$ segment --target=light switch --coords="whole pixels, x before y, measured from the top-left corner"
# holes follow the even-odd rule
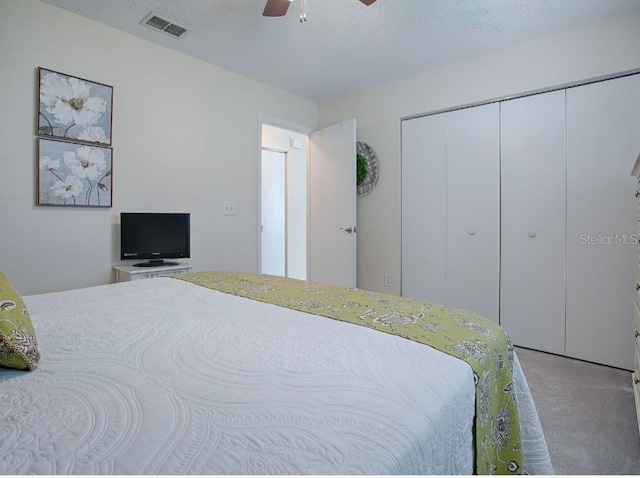
[[[391,287],[392,285],[392,275],[389,274],[385,274],[384,277],[384,286],[387,287]]]
[[[224,215],[235,215],[235,206],[234,202],[225,201],[224,204]]]

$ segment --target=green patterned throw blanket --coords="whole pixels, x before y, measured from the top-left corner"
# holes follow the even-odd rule
[[[452,309],[410,299],[362,290],[265,275],[235,272],[203,272],[173,276],[178,279],[219,291],[304,312],[371,328],[425,344],[468,363],[473,370],[476,391],[475,416],[475,473],[480,474],[522,474],[522,456],[520,446],[520,428],[512,382],[513,350],[509,338],[501,327],[468,311]]]

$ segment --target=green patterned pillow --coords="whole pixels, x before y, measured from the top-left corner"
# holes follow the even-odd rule
[[[0,366],[19,369],[34,370],[37,366],[40,358],[34,330],[26,307],[22,299],[11,283],[4,274],[0,272]]]

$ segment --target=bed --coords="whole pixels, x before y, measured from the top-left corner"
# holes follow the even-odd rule
[[[23,297],[36,332],[41,361],[32,373],[0,367],[0,474],[211,474],[215,475],[282,474],[473,474],[479,461],[475,430],[477,378],[468,363],[431,347],[400,336],[322,316],[228,293],[176,278],[156,278],[62,292]],[[519,421],[522,466],[515,473],[553,474],[548,451],[526,380],[514,353],[512,383]]]

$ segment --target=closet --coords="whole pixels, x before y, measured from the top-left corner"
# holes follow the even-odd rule
[[[567,275],[566,355],[633,370],[634,343],[629,333],[633,326],[636,275],[635,256],[637,252],[635,182],[629,173],[629,165],[640,151],[640,74],[567,90]]]
[[[421,118],[403,123],[403,154],[416,159],[402,162],[403,245],[402,278],[403,295],[452,307],[472,310],[485,317],[498,321],[499,273],[500,196],[499,189],[499,109],[497,103]]]
[[[514,344],[558,354],[564,354],[565,338],[565,286],[566,212],[565,205],[566,189],[565,90],[540,95],[530,96],[501,103],[501,281],[501,325],[506,328]]]
[[[628,369],[633,369],[633,344],[628,332],[633,323],[635,235],[635,183],[628,173],[629,161],[640,148],[640,74],[402,121],[402,295],[470,310],[502,324],[516,345]]]

